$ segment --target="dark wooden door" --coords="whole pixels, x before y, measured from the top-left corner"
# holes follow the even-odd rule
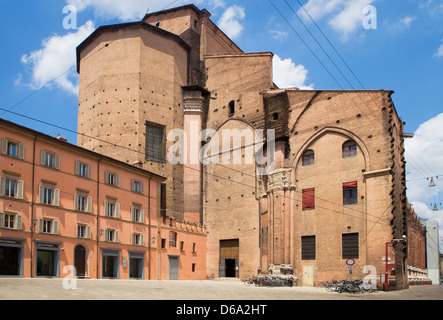
[[[78,277],[85,277],[86,269],[86,251],[84,247],[80,245],[76,245],[78,246],[75,249],[75,255],[74,259],[75,263],[76,273]]]

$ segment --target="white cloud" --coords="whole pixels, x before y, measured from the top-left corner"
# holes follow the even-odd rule
[[[218,22],[218,27],[225,32],[227,36],[233,39],[238,38],[243,30],[243,26],[240,21],[245,18],[245,8],[235,5],[233,5],[226,10]]]
[[[288,32],[284,31],[274,30],[270,30],[269,33],[270,33],[272,38],[279,40],[281,40],[285,39],[289,36]]]
[[[443,57],[443,43],[442,43],[435,54],[433,55],[436,57]]]
[[[139,20],[148,12],[153,12],[161,10],[171,4],[171,0],[124,0],[126,1],[118,0],[66,0],[67,3],[76,7],[78,12],[91,8],[94,10],[95,16],[110,19],[117,18],[122,21]],[[183,4],[187,1],[183,0],[180,0],[173,4],[175,6]]]
[[[313,89],[313,85],[306,85],[308,70],[302,65],[297,65],[293,62],[291,58],[281,59],[278,55],[274,55],[273,62],[273,80],[276,85],[281,88],[292,88],[296,87],[300,89]]]
[[[309,0],[304,6],[304,11],[301,7],[297,13],[304,18],[303,19],[308,22],[310,19],[305,11],[305,9],[314,20],[328,19],[328,23],[334,30],[342,35],[342,40],[345,41],[362,26],[363,20],[365,16],[363,9],[374,2],[376,0]]]
[[[406,168],[407,174],[407,194],[409,201],[420,201],[426,203],[432,202],[433,198],[438,197],[437,188],[429,188],[426,178],[443,173],[443,112],[435,117],[421,124],[414,134],[414,137],[410,139],[405,139],[405,158],[407,163]],[[443,177],[441,177],[442,182],[443,184]]]
[[[31,80],[28,84],[32,89],[37,89],[48,84],[51,87],[55,85],[64,90],[74,94],[78,94],[78,76],[74,67],[76,64],[76,52],[75,48],[88,36],[94,31],[94,24],[90,20],[86,24],[80,27],[75,31],[62,36],[55,35],[42,41],[42,48],[22,56],[21,62],[31,70]],[[22,80],[21,75],[17,79]]]
[[[394,32],[404,30],[410,27],[413,21],[414,21],[418,18],[410,16],[406,16],[398,21],[398,22],[391,25],[387,27],[389,30]]]

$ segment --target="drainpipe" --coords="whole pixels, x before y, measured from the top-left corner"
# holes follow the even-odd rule
[[[150,189],[151,183],[151,178],[152,180],[151,176],[149,179],[148,186],[148,242],[148,280],[151,280],[151,214],[150,210],[151,198],[151,187]]]
[[[96,279],[99,279],[99,239],[100,235],[99,226],[99,215],[100,209],[99,211],[100,205],[100,181],[99,183],[100,175],[100,168],[101,156],[99,156],[99,159],[97,163],[97,198],[96,219],[96,239],[97,243],[96,252]]]
[[[30,264],[30,276],[32,279],[33,275],[33,244],[34,224],[34,193],[35,169],[35,151],[36,145],[37,135],[35,135],[33,145],[33,151],[32,172],[32,185],[31,206],[31,224],[30,228],[31,232],[30,255],[31,255]]]

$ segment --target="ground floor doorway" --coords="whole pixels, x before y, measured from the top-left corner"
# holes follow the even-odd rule
[[[20,275],[21,255],[21,248],[16,247],[12,247],[0,246],[0,275]]]
[[[85,277],[86,275],[86,260],[87,262],[86,255],[86,249],[82,245],[78,245],[75,247],[74,254],[74,263],[76,270],[76,276],[79,277]]]
[[[179,257],[177,256],[169,256],[169,280],[179,280]]]
[[[219,277],[226,277],[239,278],[239,268],[238,264],[239,258],[239,239],[231,239],[227,240],[220,240],[220,248],[219,271]]]
[[[102,277],[105,278],[119,278],[119,259],[120,255],[118,250],[114,250],[102,249]]]
[[[144,253],[138,252],[129,252],[129,276],[130,278],[134,278],[143,279],[144,277]]]
[[[36,244],[36,275],[38,276],[55,277],[59,275],[58,269],[59,269],[59,243],[52,243],[40,242]]]

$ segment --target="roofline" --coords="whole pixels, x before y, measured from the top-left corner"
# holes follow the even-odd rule
[[[92,33],[81,43],[76,47],[76,53],[77,73],[80,73],[80,57],[81,51],[96,39],[100,35],[106,32],[114,31],[132,27],[133,28],[137,27],[141,27],[151,31],[156,32],[160,35],[170,38],[175,41],[186,50],[189,52],[190,46],[181,38],[177,35],[165,30],[149,24],[142,21],[137,21],[139,22],[134,22],[117,24],[101,26]]]
[[[209,12],[205,9],[201,10],[197,8],[194,4],[187,4],[189,5],[185,5],[168,9],[145,14],[145,15],[142,20],[143,21],[149,17],[157,15],[170,13],[172,12],[179,11],[183,10],[190,9],[197,13],[197,14],[206,13],[210,15],[208,16],[211,16]]]
[[[59,144],[64,147],[73,148],[77,152],[81,152],[89,154],[91,156],[96,157],[117,163],[119,165],[141,172],[145,175],[157,178],[163,181],[167,179],[166,177],[156,174],[152,172],[127,163],[105,155],[101,154],[79,146],[66,141],[61,140],[41,132],[18,124],[2,118],[0,118],[0,124],[11,127],[29,134],[49,140],[54,143]]]

